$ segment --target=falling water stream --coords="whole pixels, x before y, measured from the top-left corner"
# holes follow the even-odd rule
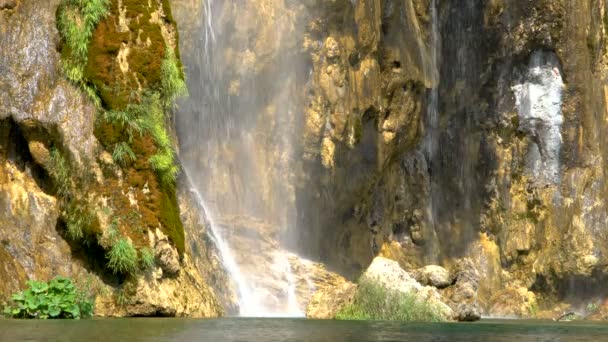
[[[225,268],[234,283],[238,296],[239,316],[256,317],[297,317],[305,315],[297,288],[306,288],[303,276],[294,274],[292,262],[301,263],[302,259],[287,251],[284,246],[293,227],[294,202],[290,179],[292,154],[292,121],[294,117],[294,61],[284,57],[285,53],[271,53],[284,49],[281,39],[284,35],[280,19],[269,32],[255,12],[266,10],[258,7],[248,9],[233,7],[230,2],[207,0],[201,0],[203,10],[200,27],[195,44],[198,51],[188,73],[191,96],[187,108],[181,109],[177,124],[180,141],[180,157],[193,194],[207,215],[212,240],[216,245]],[[260,30],[272,36],[262,42],[266,44],[262,51],[258,51],[245,30]],[[272,69],[259,72],[259,58],[269,58]]]

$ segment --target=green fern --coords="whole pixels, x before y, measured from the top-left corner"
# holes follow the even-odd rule
[[[114,150],[112,154],[112,157],[115,163],[119,164],[123,166],[130,162],[134,161],[137,157],[130,147],[128,143],[124,142],[120,142],[114,145]]]

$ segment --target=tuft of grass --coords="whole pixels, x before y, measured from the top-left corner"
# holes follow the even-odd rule
[[[105,111],[100,118],[107,123],[111,124],[115,126],[120,130],[124,130],[128,138],[129,143],[132,142],[134,134],[143,134],[144,130],[142,119],[134,114],[138,113],[131,108],[131,110],[124,110],[120,111],[116,110]]]
[[[48,169],[49,174],[54,181],[55,190],[60,196],[65,197],[70,194],[70,181],[71,175],[68,163],[65,158],[59,150],[55,147],[51,147],[50,152],[50,158],[49,162]]]
[[[107,256],[108,260],[108,267],[116,274],[134,274],[137,270],[138,263],[137,252],[132,243],[127,238],[119,238],[112,246]]]
[[[136,156],[135,154],[127,142],[119,142],[114,145],[114,149],[112,155],[114,162],[123,166],[135,160]]]
[[[188,90],[184,79],[184,75],[174,51],[171,47],[167,47],[166,49],[164,58],[161,64],[161,83],[163,98],[163,104],[165,108],[170,108],[174,105],[177,98],[188,95]]]
[[[161,95],[157,92],[148,92],[143,98],[140,103],[135,104],[131,104],[127,107],[127,111],[134,117],[139,119],[138,123],[144,133],[149,133],[152,137],[158,150],[154,155],[149,158],[149,164],[158,174],[162,184],[168,189],[174,189],[176,180],[179,170],[175,160],[175,154],[170,136],[166,128],[165,113],[161,99]]]
[[[343,320],[380,320],[405,321],[439,322],[443,320],[438,310],[431,304],[421,300],[411,293],[405,293],[387,288],[370,280],[364,279],[360,281],[353,303],[345,306],[336,314],[336,319]]]
[[[84,80],[84,69],[87,63],[88,45],[94,30],[99,21],[107,16],[109,12],[109,0],[62,0],[57,11],[57,27],[62,38],[65,43],[62,54],[62,68],[67,78],[80,86],[93,101],[97,107],[101,107],[101,102],[94,88],[87,84]]]
[[[83,228],[85,229],[91,226],[95,219],[95,215],[86,205],[73,201],[67,204],[67,208],[65,212],[66,228],[67,233],[69,238],[76,241],[84,238],[84,233]]]
[[[140,265],[143,270],[148,270],[154,267],[155,263],[155,257],[154,253],[152,249],[148,247],[145,247],[140,249]]]

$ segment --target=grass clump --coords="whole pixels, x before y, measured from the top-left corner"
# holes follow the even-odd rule
[[[147,247],[145,247],[140,249],[140,265],[143,270],[148,270],[154,267],[155,263],[155,257],[154,253],[151,248]]]
[[[112,155],[114,162],[123,166],[130,162],[134,161],[137,157],[127,142],[119,142],[114,145],[114,149]]]
[[[55,190],[60,196],[65,197],[69,195],[70,191],[70,182],[71,174],[70,170],[69,165],[65,158],[57,148],[53,147],[50,150],[50,155],[48,171],[50,176],[54,180]]]
[[[145,95],[140,103],[134,104],[130,104],[127,109],[135,117],[140,119],[141,127],[144,133],[149,133],[153,139],[157,148],[157,152],[148,159],[149,163],[152,169],[156,171],[163,185],[168,189],[174,189],[175,183],[179,169],[175,161],[175,154],[170,136],[166,128],[165,113],[162,103],[161,96],[158,92],[150,92]]]
[[[169,108],[173,106],[177,98],[188,95],[188,91],[187,86],[184,80],[184,74],[181,68],[178,60],[172,48],[168,47],[166,49],[165,56],[161,64],[161,85],[163,96],[163,104],[165,108]]]
[[[95,215],[86,205],[73,201],[69,203],[65,212],[66,227],[66,231],[69,238],[76,241],[84,238],[85,236],[83,228],[87,229],[93,225],[95,219]]]
[[[137,270],[138,263],[137,252],[132,243],[127,238],[119,238],[112,246],[110,250],[107,254],[108,262],[108,267],[116,274],[134,274]]]
[[[362,280],[359,284],[353,303],[345,306],[336,314],[336,319],[343,320],[380,320],[405,321],[439,322],[443,320],[438,310],[432,304],[419,299],[412,293],[405,293],[387,288],[370,280]]]
[[[95,103],[99,107],[101,103],[95,89],[84,80],[84,69],[87,63],[88,47],[96,25],[109,14],[109,0],[63,0],[58,8],[57,15],[57,26],[65,45],[62,52],[62,68],[67,78],[79,85]]]
[[[48,283],[41,281],[28,281],[29,288],[21,292],[13,294],[12,299],[12,305],[7,306],[4,312],[7,317],[16,318],[36,318],[40,319],[57,318],[61,318],[76,319],[90,317],[93,312],[93,305],[92,301],[83,291],[79,291],[70,279],[62,277],[56,277]]]

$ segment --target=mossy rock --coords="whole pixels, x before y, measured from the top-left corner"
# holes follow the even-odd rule
[[[158,139],[148,131],[134,134],[125,126],[103,120],[104,113],[126,110],[144,102],[149,94],[160,94],[161,98],[173,98],[163,92],[162,68],[167,52],[174,52],[180,69],[177,32],[168,0],[122,0],[120,10],[117,0],[110,0],[107,8],[108,12],[95,26],[87,46],[86,64],[82,66],[83,70],[82,78],[74,80],[85,88],[93,89],[100,100],[100,116],[94,133],[104,148],[112,154],[117,146],[127,146],[131,157],[119,164],[123,170],[124,179],[120,181],[109,173],[108,178],[93,191],[108,199],[112,217],[117,218],[116,228],[122,236],[129,237],[137,248],[148,246],[147,231],[159,228],[169,237],[181,255],[184,251],[184,233],[179,214],[174,184],[168,184],[150,164],[149,159],[159,152],[166,153],[173,148],[167,143],[159,145]],[[73,63],[74,59],[68,43],[63,45],[62,54],[63,60]],[[102,234],[96,221],[96,227],[82,229],[86,235]],[[137,206],[133,209],[133,204],[126,194],[136,194]],[[159,115],[168,110],[163,106]]]

